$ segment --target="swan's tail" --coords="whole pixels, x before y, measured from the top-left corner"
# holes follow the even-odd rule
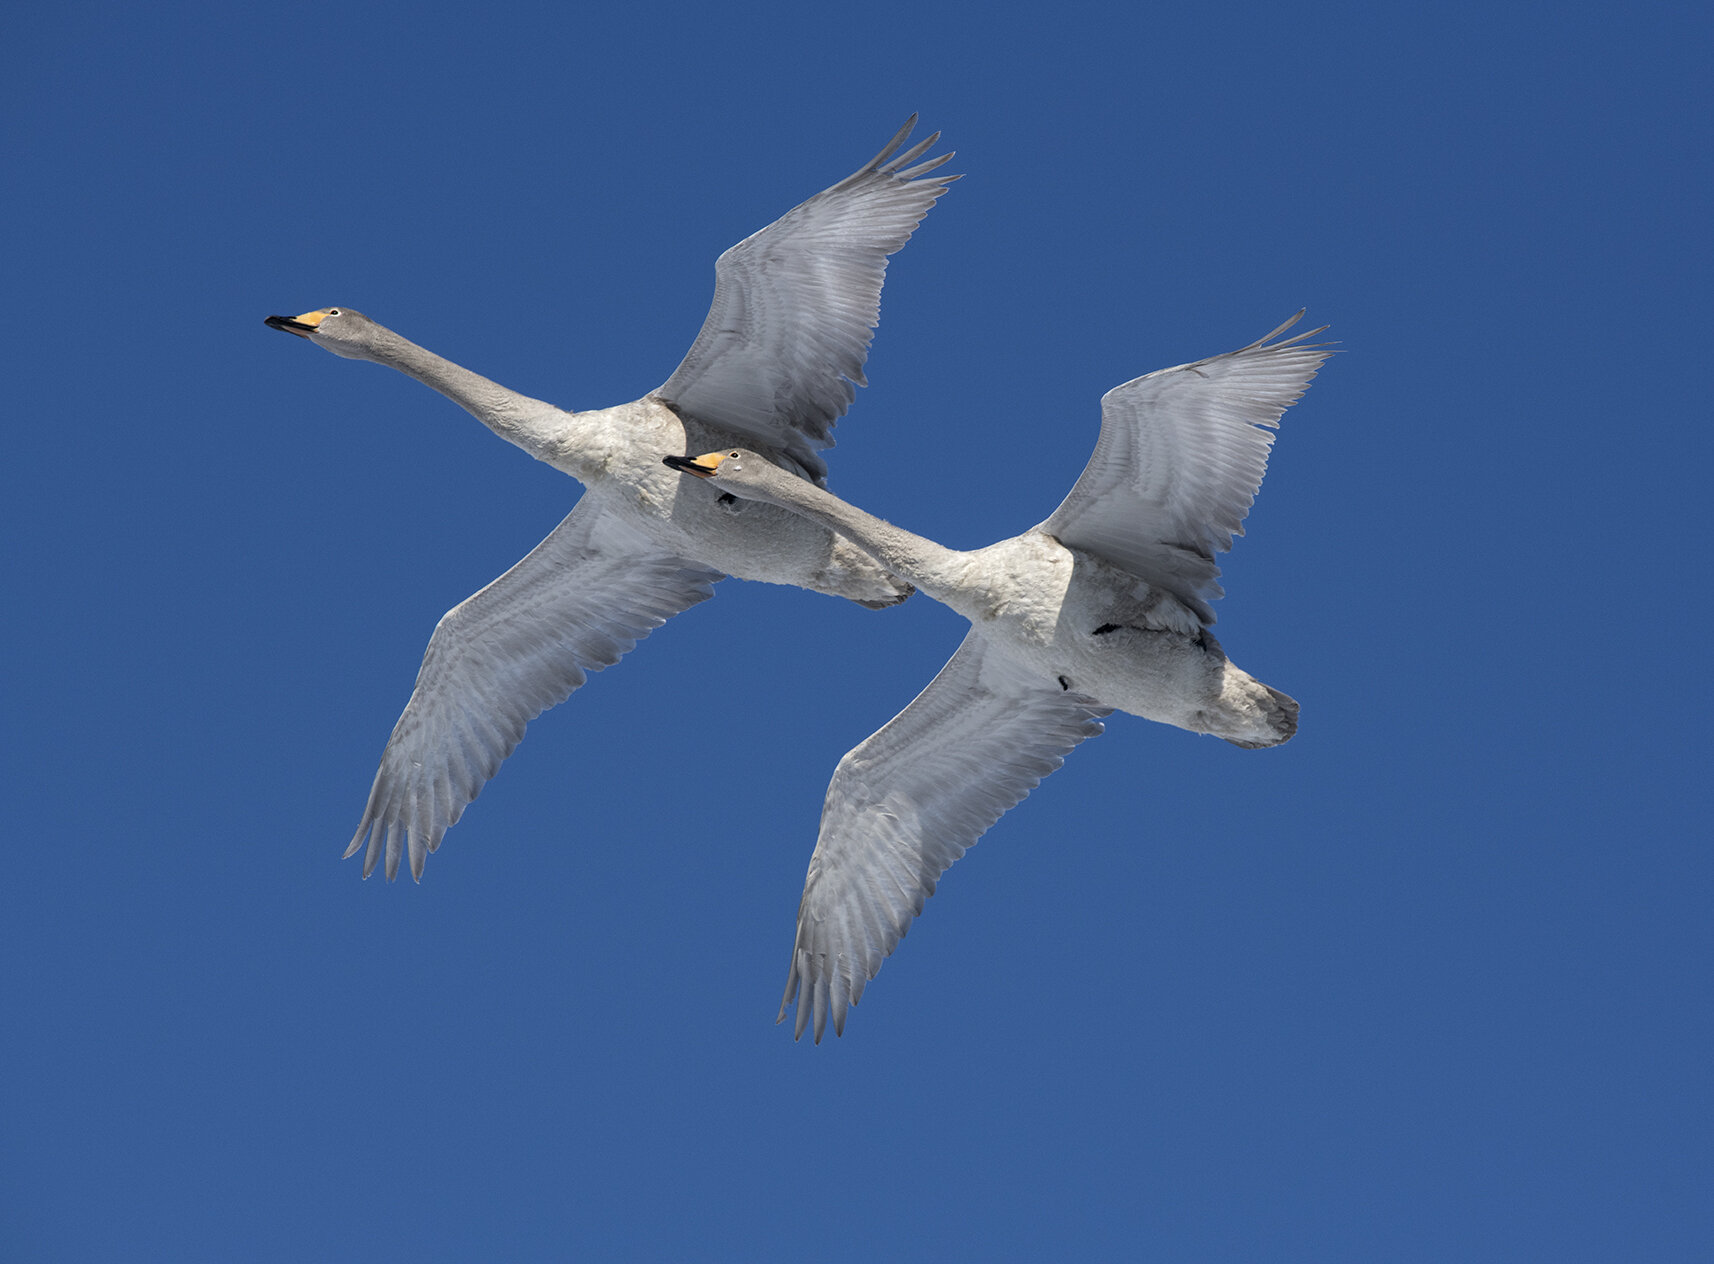
[[[909,582],[891,573],[873,557],[842,536],[835,534],[832,538],[832,548],[820,571],[806,582],[802,580],[791,581],[816,590],[844,597],[868,609],[883,609],[903,602],[916,591]]]
[[[1233,717],[1241,722],[1234,726],[1243,736],[1219,735],[1231,744],[1246,749],[1258,749],[1282,744],[1294,735],[1298,726],[1299,704],[1291,697],[1258,681],[1228,664],[1227,669],[1231,676],[1242,677],[1242,683],[1228,678],[1226,698],[1238,704],[1234,709],[1238,714]]]
[[[914,586],[904,581],[899,581],[901,588],[897,595],[875,600],[853,599],[860,605],[868,609],[884,609],[901,603],[914,594],[916,590]]]

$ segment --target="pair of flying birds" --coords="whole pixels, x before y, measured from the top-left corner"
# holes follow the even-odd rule
[[[1310,333],[1279,337],[1298,317],[1242,349],[1140,377],[1105,394],[1096,452],[1064,502],[1040,525],[979,550],[954,551],[877,519],[827,493],[821,453],[861,382],[887,264],[955,176],[937,174],[951,153],[919,162],[939,133],[901,152],[915,115],[873,161],[720,255],[713,305],[688,355],[662,386],[634,403],[576,413],[519,394],[435,355],[349,308],[266,320],[341,356],[392,366],[446,395],[504,438],[583,483],[587,491],[564,521],[520,563],[445,615],[432,634],[410,701],[392,733],[348,857],[366,844],[365,877],[383,854],[389,880],[407,852],[413,876],[521,739],[528,721],[565,698],[671,616],[709,597],[723,576],[796,585],[884,608],[919,590],[970,619],[971,630],[946,666],[906,709],[843,758],[832,776],[803,894],[781,1016],[797,1001],[795,1034],[837,1032],[946,869],[1116,709],[1250,747],[1276,746],[1296,731],[1298,703],[1232,665],[1209,630],[1220,589],[1215,555],[1230,548],[1262,480],[1274,427],[1331,352]]]

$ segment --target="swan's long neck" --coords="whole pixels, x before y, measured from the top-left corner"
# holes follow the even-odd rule
[[[845,536],[930,597],[963,613],[969,555],[946,547],[875,517],[802,479],[782,474],[769,488],[770,500]]]
[[[417,379],[459,405],[500,436],[544,461],[553,461],[564,444],[568,419],[574,414],[512,390],[437,355],[378,324],[364,349],[370,359]]]

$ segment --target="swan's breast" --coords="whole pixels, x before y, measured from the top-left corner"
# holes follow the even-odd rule
[[[1003,623],[1015,639],[1026,645],[1046,646],[1054,641],[1076,568],[1074,554],[1050,536],[1032,531],[968,554],[970,609],[959,610],[975,623]]]
[[[543,460],[594,489],[644,485],[655,480],[656,469],[669,474],[659,462],[662,454],[678,451],[683,439],[682,428],[670,410],[646,400],[603,409],[563,414],[564,424],[540,455]]]

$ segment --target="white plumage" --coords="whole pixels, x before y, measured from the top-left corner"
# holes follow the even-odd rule
[[[898,153],[915,122],[914,115],[874,160],[721,255],[712,307],[686,358],[660,388],[635,403],[576,413],[521,395],[435,355],[351,309],[330,308],[266,321],[343,357],[376,361],[416,377],[463,407],[500,435],[585,484],[587,492],[567,518],[525,559],[443,617],[433,634],[409,703],[391,735],[348,857],[366,845],[365,877],[384,853],[388,879],[408,852],[413,876],[522,737],[528,720],[557,703],[672,615],[712,595],[712,584],[726,576],[809,587],[875,607],[901,602],[911,590],[846,539],[780,509],[722,503],[720,493],[664,471],[659,455],[736,443],[755,447],[792,476],[823,482],[833,425],[853,400],[876,322],[886,266],[954,176],[933,174],[951,154],[916,163],[939,134]]]
[[[1025,797],[1078,743],[1103,731],[1100,719],[1117,709],[1252,748],[1280,744],[1297,728],[1297,702],[1232,665],[1208,629],[1220,590],[1214,555],[1229,548],[1262,480],[1274,427],[1332,350],[1303,341],[1321,330],[1275,341],[1303,313],[1241,350],[1144,376],[1106,393],[1097,450],[1067,498],[1046,521],[1021,535],[972,552],[952,550],[888,524],[740,449],[665,461],[728,492],[792,510],[855,541],[916,587],[969,618],[972,628],[948,664],[905,710],[842,759],[831,780],[803,894],[780,1019],[796,1001],[796,1034],[811,1026],[818,1043],[830,1017],[836,1032],[948,868],[1003,813]]]

